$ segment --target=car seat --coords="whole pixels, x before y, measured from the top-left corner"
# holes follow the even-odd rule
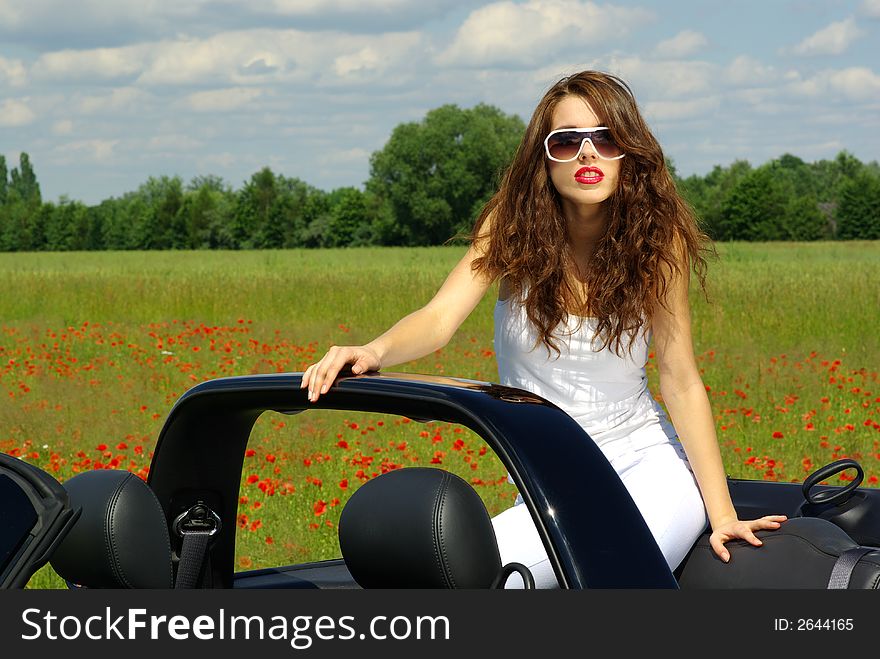
[[[743,540],[735,540],[725,543],[731,554],[729,563],[721,562],[709,544],[709,533],[701,536],[676,572],[681,589],[823,589],[827,588],[876,589],[880,586],[880,550],[872,547],[862,547],[834,523],[821,518],[797,517],[786,520],[777,530],[758,531],[754,534],[763,541],[763,546],[756,547]]]
[[[172,556],[166,519],[156,496],[146,483],[130,472],[119,470],[94,470],[77,475],[64,483],[71,505],[83,509],[80,517],[52,555],[50,562],[54,570],[71,585],[92,588],[171,588],[173,584]]]
[[[357,583],[364,588],[463,588],[480,589],[501,587],[512,572],[519,572],[527,588],[534,588],[533,576],[523,564],[511,563],[503,567],[490,517],[481,499],[471,486],[458,476],[440,469],[412,467],[388,472],[365,483],[353,494],[343,509],[338,526],[340,546],[346,566]]]

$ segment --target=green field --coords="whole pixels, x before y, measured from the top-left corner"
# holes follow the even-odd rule
[[[363,343],[429,300],[465,249],[459,247],[236,252],[177,252],[0,254],[0,450],[19,455],[63,478],[97,467],[125,468],[146,475],[152,445],[174,400],[197,381],[226,375],[301,370],[332,344]],[[694,348],[707,385],[726,468],[732,477],[798,481],[817,466],[843,456],[857,457],[866,469],[866,485],[877,486],[880,454],[880,242],[719,244],[720,261],[709,264],[709,302],[692,286]],[[516,491],[504,481],[504,468],[470,431],[447,424],[418,424],[394,417],[311,411],[295,417],[264,415],[253,430],[242,486],[236,561],[243,568],[337,555],[335,527],[342,506],[356,485],[384,470],[412,464],[438,464],[471,480],[493,514],[508,506]],[[493,381],[498,377],[492,347],[492,290],[442,351],[391,370],[430,373]],[[47,568],[31,581],[37,587],[59,586],[60,580]],[[654,359],[648,363],[649,384],[658,395]]]

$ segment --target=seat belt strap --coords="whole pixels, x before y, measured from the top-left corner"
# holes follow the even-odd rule
[[[176,589],[191,589],[196,587],[200,577],[209,540],[214,533],[208,531],[186,531],[183,535],[183,539],[175,586]]]
[[[872,551],[871,547],[857,547],[845,551],[840,554],[833,567],[827,588],[830,589],[847,589],[854,569],[862,556]]]
[[[176,517],[173,527],[178,536],[182,538],[182,543],[175,584],[175,589],[191,589],[197,587],[204,567],[208,546],[212,537],[220,530],[221,522],[217,514],[201,501]]]

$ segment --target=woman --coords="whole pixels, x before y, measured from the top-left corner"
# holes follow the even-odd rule
[[[709,522],[712,548],[725,563],[730,558],[724,543],[736,537],[760,546],[754,530],[778,528],[786,516],[774,515],[741,522],[731,502],[707,395],[693,356],[688,297],[689,271],[694,269],[705,292],[705,260],[700,253],[709,244],[690,209],[677,194],[659,146],[641,116],[628,85],[613,75],[588,70],[562,79],[548,90],[535,110],[502,185],[483,210],[474,227],[470,248],[431,301],[364,346],[335,346],[301,378],[312,402],[326,392],[343,365],[357,374],[417,359],[444,346],[496,279],[501,281],[495,312],[495,348],[501,383],[530,390],[556,403],[578,421],[605,454],[629,491],[673,571]],[[503,562],[520,561],[531,568],[540,587],[558,585],[525,505],[515,505],[493,519]],[[648,391],[645,365],[652,334],[660,377],[660,389],[673,423]]]

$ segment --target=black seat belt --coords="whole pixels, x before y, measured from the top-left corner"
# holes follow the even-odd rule
[[[220,530],[221,524],[219,516],[201,501],[176,517],[173,527],[178,536],[183,539],[175,584],[175,589],[191,589],[197,586],[204,567],[208,546],[212,537]]]
[[[858,563],[862,556],[874,550],[869,547],[857,547],[845,551],[840,554],[833,567],[827,588],[830,589],[847,589],[849,584],[850,579],[855,567]]]

